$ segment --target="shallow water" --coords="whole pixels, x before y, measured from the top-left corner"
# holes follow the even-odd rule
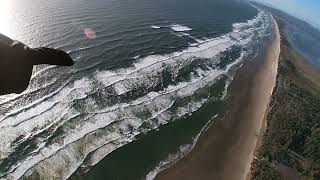
[[[104,1],[100,0],[86,1],[71,0],[66,2],[61,0],[47,1],[42,0],[24,1],[12,0],[10,17],[20,25],[12,26],[11,36],[31,46],[44,46],[57,48],[67,51],[77,62],[73,67],[39,66],[34,68],[30,86],[27,91],[19,95],[0,96],[0,151],[0,177],[4,179],[17,179],[21,177],[67,179],[74,173],[73,179],[85,175],[86,179],[100,179],[104,177],[122,179],[134,179],[149,178],[181,157],[191,149],[199,134],[213,117],[217,116],[222,108],[222,101],[236,68],[240,67],[244,59],[254,56],[265,39],[272,36],[272,22],[269,15],[246,4],[238,2],[204,0],[199,2],[181,0],[173,1],[169,0],[153,1],[142,0],[134,1]]]

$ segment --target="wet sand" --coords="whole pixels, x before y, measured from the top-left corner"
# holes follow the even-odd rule
[[[228,110],[222,118],[214,122],[210,127],[200,138],[192,152],[178,162],[173,166],[159,173],[155,179],[160,180],[193,180],[197,179],[202,180],[237,180],[246,179],[250,171],[251,163],[253,159],[255,149],[257,149],[257,145],[261,144],[261,136],[265,128],[265,115],[268,109],[268,105],[275,85],[280,49],[280,38],[278,26],[274,20],[276,37],[268,46],[264,55],[258,56],[256,60],[252,61],[246,61],[241,69],[237,71],[235,78],[231,84],[226,106]]]

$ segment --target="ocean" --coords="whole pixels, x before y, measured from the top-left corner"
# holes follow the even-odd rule
[[[43,65],[34,67],[30,85],[26,91],[21,94],[13,94],[0,97],[0,179],[7,179],[115,179],[120,180],[153,179],[158,172],[168,167],[192,150],[199,136],[222,112],[224,99],[235,72],[242,65],[243,61],[253,59],[267,40],[273,37],[273,26],[270,14],[245,2],[228,0],[159,0],[155,1],[145,0],[128,1],[124,0],[50,0],[12,0],[7,2],[9,25],[5,34],[32,47],[42,46],[61,49],[69,53],[76,62],[73,67],[63,67]]]

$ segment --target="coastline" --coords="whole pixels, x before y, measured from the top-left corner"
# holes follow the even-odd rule
[[[254,157],[254,153],[261,142],[260,134],[265,130],[265,117],[276,80],[278,62],[280,51],[280,36],[277,24],[273,18],[276,36],[267,48],[265,56],[258,57],[257,62],[246,61],[241,69],[237,71],[234,81],[230,84],[230,94],[227,101],[228,110],[224,116],[218,120],[200,137],[198,142],[191,152],[171,167],[159,173],[155,179],[162,179],[166,180],[175,179],[203,179],[236,180],[249,178],[247,176],[250,172],[251,163]]]
[[[277,22],[274,17],[272,17],[275,28],[275,39],[273,42],[272,47],[268,49],[267,56],[267,60],[268,62],[273,64],[270,66],[274,66],[270,70],[270,71],[274,71],[276,72],[272,72],[272,81],[269,83],[272,83],[272,89],[268,99],[267,106],[265,109],[264,115],[261,123],[260,128],[257,133],[257,134],[254,147],[250,159],[247,164],[247,169],[245,173],[245,178],[243,179],[250,180],[251,178],[251,171],[250,171],[253,160],[258,154],[258,151],[262,144],[264,134],[265,134],[267,127],[267,115],[271,110],[270,104],[273,92],[274,92],[274,88],[276,87],[276,80],[278,71],[278,67],[280,55],[281,43],[281,37],[279,28]],[[271,57],[274,56],[276,57]]]
[[[281,50],[278,67],[277,83],[273,93],[267,117],[267,128],[263,138],[262,144],[256,153],[251,166],[250,180],[286,179],[290,180],[307,179],[319,179],[319,158],[317,150],[311,151],[309,150],[319,148],[319,135],[320,129],[318,128],[320,111],[319,109],[320,87],[320,70],[312,66],[288,41],[286,36],[284,35],[284,31],[286,24],[280,17],[274,16],[278,22],[281,36]]]

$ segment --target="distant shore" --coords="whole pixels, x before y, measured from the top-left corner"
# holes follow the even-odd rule
[[[269,44],[264,55],[260,55],[253,61],[246,61],[241,69],[238,70],[234,79],[231,85],[227,101],[227,111],[225,115],[215,122],[210,127],[200,138],[192,152],[178,162],[173,166],[159,173],[155,179],[164,180],[189,180],[199,179],[204,180],[208,179],[231,180],[237,180],[246,179],[250,169],[250,165],[253,159],[253,155],[257,145],[261,144],[259,141],[261,134],[265,128],[265,115],[267,111],[269,102],[276,80],[278,62],[280,51],[280,36],[278,27],[276,22],[274,21],[275,32],[276,36]]]

